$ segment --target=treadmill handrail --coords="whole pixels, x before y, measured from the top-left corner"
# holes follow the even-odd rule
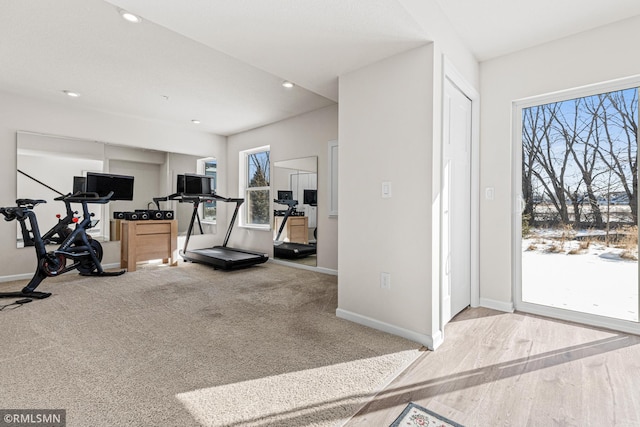
[[[156,204],[157,210],[161,210],[160,203],[158,202],[163,201],[169,201],[178,199],[181,195],[181,193],[174,193],[172,194],[167,196],[161,197],[154,197],[152,201]]]
[[[281,235],[288,219],[291,215],[296,209],[298,202],[297,200],[284,200],[274,199],[274,203],[284,204],[289,206],[285,214],[281,224],[278,231],[275,241],[279,241]]]

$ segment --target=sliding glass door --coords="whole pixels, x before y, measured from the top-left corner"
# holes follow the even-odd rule
[[[563,98],[534,100],[517,104],[515,110],[517,123],[515,137],[517,142],[520,191],[519,204],[514,216],[515,221],[517,270],[516,305],[519,309],[565,318],[612,326],[611,322],[634,323],[639,322],[638,277],[638,197],[637,193],[638,85],[614,90],[598,91],[579,96],[575,93]]]

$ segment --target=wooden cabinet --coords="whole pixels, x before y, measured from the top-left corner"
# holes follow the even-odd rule
[[[113,219],[115,220],[110,220],[110,241],[119,241],[120,239],[121,227],[121,219]]]
[[[136,270],[136,264],[139,262],[157,259],[162,259],[164,263],[168,263],[173,266],[177,263],[177,220],[154,220],[132,221],[123,220],[120,225],[121,229],[120,235],[121,239],[121,268],[125,268],[131,272]]]
[[[308,217],[304,216],[290,216],[287,220],[285,227],[280,237],[280,241],[300,243],[308,244]],[[283,216],[274,216],[274,238],[276,236],[284,218]]]

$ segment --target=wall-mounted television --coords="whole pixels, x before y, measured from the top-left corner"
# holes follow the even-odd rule
[[[277,193],[277,199],[280,200],[292,200],[293,198],[293,191],[289,190],[278,190]]]
[[[304,189],[303,196],[303,203],[312,206],[317,206],[317,190],[313,189]]]
[[[134,176],[87,172],[85,188],[85,191],[91,193],[96,193],[101,197],[107,196],[109,192],[114,191],[110,201],[122,200],[133,200],[134,186]]]

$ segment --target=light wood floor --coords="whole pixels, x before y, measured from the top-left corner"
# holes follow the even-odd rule
[[[349,422],[345,426],[389,426],[408,403],[412,401],[468,427],[479,426],[640,426],[640,337],[518,313],[504,313],[481,308],[463,310],[445,329],[445,342],[434,352],[427,351]]]

